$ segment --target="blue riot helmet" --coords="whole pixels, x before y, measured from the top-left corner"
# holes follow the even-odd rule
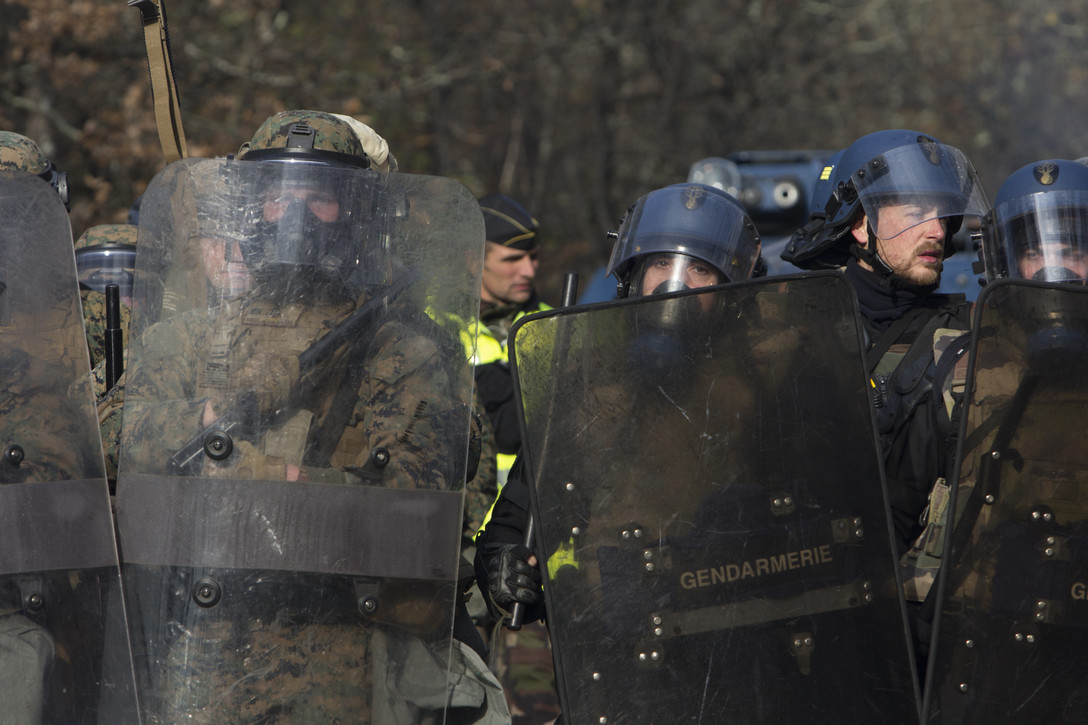
[[[841,148],[829,157],[814,185],[809,208],[809,219],[821,218],[826,220],[826,204],[834,187],[833,177],[834,171],[846,150]]]
[[[892,271],[881,258],[875,244],[859,247],[850,232],[856,221],[864,214],[867,218],[869,239],[893,239],[909,229],[934,219],[946,219],[945,250],[946,256],[954,251],[949,239],[959,228],[965,215],[982,216],[989,210],[988,203],[974,167],[962,152],[927,135],[907,130],[886,130],[863,136],[845,149],[824,185],[823,220],[813,217],[813,222],[795,234],[782,256],[785,260],[805,269],[841,267],[855,254],[881,274],[891,275]],[[897,207],[902,213],[881,215],[890,207]]]
[[[748,279],[759,266],[761,245],[759,234],[744,208],[737,200],[722,190],[698,183],[682,183],[652,191],[635,202],[622,219],[619,231],[610,233],[616,240],[606,273],[618,279],[618,297],[634,297]]]
[[[832,267],[840,266],[835,264],[821,265],[801,265],[796,262],[798,249],[806,249],[813,235],[824,229],[827,219],[825,207],[834,187],[833,176],[845,149],[840,149],[830,156],[821,171],[814,185],[808,211],[808,221],[805,226],[797,230],[779,255],[784,261],[807,268],[827,266]]]
[[[1008,177],[997,193],[993,209],[982,221],[982,257],[987,280],[1002,278],[1019,278],[1050,282],[1076,281],[1083,283],[1088,277],[1088,167],[1076,161],[1060,160],[1044,160],[1022,167]]]

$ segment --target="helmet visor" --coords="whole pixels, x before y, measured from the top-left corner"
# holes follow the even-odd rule
[[[955,218],[957,229],[960,216],[969,215],[981,217],[989,210],[989,204],[973,166],[959,149],[927,140],[922,142],[894,148],[870,160],[850,177],[871,227],[878,238],[891,239],[919,225],[942,219]]]
[[[121,244],[80,248],[75,254],[77,270],[80,284],[84,287],[104,293],[110,284],[118,285],[121,299],[128,299],[132,297],[133,278],[136,248],[132,245]]]
[[[652,253],[640,259],[632,277],[630,297],[636,297],[692,289],[714,285],[727,281],[722,273],[712,265],[701,259],[683,254],[681,253]]]
[[[1008,270],[1008,276],[1039,281],[1056,282],[1088,279],[1088,190],[1066,190],[1036,193],[1009,199],[994,210],[993,240],[988,240],[987,273],[998,267]]]
[[[739,203],[708,188],[693,184],[671,186],[651,193],[639,200],[622,226],[607,269],[608,274],[623,275],[626,266],[643,256],[659,253],[681,254],[703,260],[721,273],[723,282],[749,279],[760,253],[760,238]]]

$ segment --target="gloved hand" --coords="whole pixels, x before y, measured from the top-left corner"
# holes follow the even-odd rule
[[[526,605],[524,622],[530,622],[542,619],[544,612],[544,606],[541,573],[538,566],[529,563],[529,558],[535,556],[530,549],[522,545],[501,544],[489,547],[482,555],[485,563],[487,579],[487,588],[493,611],[498,617],[509,616],[512,605],[516,602]]]

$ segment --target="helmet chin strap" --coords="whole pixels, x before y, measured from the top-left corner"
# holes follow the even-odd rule
[[[864,247],[856,243],[851,248],[853,255],[858,259],[869,265],[880,277],[885,278],[894,277],[894,272],[890,267],[881,257],[877,249],[877,239],[870,225],[866,224],[866,231],[868,238],[868,243]]]

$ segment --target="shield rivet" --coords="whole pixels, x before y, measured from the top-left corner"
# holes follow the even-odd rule
[[[197,581],[193,589],[193,599],[199,606],[207,608],[212,607],[220,601],[222,593],[221,587],[218,582],[211,578],[205,577]]]
[[[23,448],[17,444],[11,444],[4,452],[4,459],[9,465],[17,466],[25,459],[25,453]]]

